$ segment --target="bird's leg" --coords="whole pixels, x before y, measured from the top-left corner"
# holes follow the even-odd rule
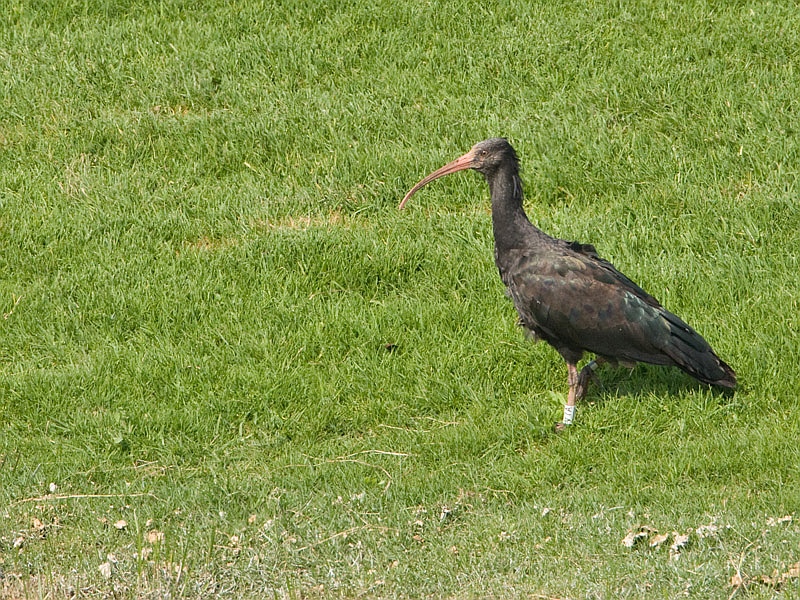
[[[569,390],[566,404],[564,407],[563,420],[555,425],[556,431],[562,431],[573,422],[578,389],[578,385],[579,377],[576,364],[567,362],[568,374],[568,380]]]
[[[590,380],[596,377],[595,372],[600,365],[606,362],[606,360],[598,357],[585,365],[579,373],[577,369],[577,364],[567,362],[568,374],[568,380],[569,390],[566,404],[564,408],[563,420],[555,425],[556,431],[564,431],[566,427],[572,424],[574,417],[576,402],[583,399],[586,394]]]
[[[593,379],[596,379],[595,372],[600,365],[606,362],[603,358],[596,358],[585,365],[577,377],[576,394],[576,400],[582,400],[585,396],[588,389],[589,382]]]

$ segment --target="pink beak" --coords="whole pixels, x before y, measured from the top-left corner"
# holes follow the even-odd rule
[[[473,150],[470,151],[453,161],[426,176],[415,185],[403,198],[398,208],[402,210],[409,199],[420,189],[432,181],[449,174],[466,169],[472,168],[475,156]]]

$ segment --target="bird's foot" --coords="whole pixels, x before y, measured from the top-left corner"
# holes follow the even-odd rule
[[[555,433],[561,433],[565,431],[570,426],[562,422],[556,422],[554,426],[554,429]]]

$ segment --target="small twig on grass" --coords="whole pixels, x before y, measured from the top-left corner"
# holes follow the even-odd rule
[[[346,537],[349,535],[358,531],[369,530],[377,530],[383,533],[392,532],[397,533],[400,531],[394,528],[393,528],[368,524],[362,525],[364,526],[355,527],[342,531],[338,532],[323,539],[306,545],[297,549],[298,552],[314,548],[319,545],[331,541],[340,537]]]
[[[15,298],[12,308],[7,313],[3,313],[3,318],[6,320],[13,314],[16,308],[20,302],[23,296],[22,295],[18,296],[11,296]]]
[[[382,471],[385,475],[387,480],[385,487],[384,485],[383,493],[387,492],[392,482],[392,478],[388,470],[378,465],[375,465],[362,460],[345,458],[339,458],[335,459],[321,459],[317,464],[328,463],[350,463],[359,464]]]
[[[11,503],[11,507],[30,502],[47,501],[57,500],[76,499],[99,498],[107,498],[136,497],[149,496],[157,500],[161,499],[149,492],[147,493],[108,494],[48,494],[41,496],[21,499]]]
[[[260,175],[262,174],[254,167],[246,161],[243,161],[243,164],[248,168],[254,172]]]
[[[388,451],[374,450],[364,450],[358,452],[347,455],[341,458],[348,458],[359,455],[364,454],[371,454],[392,456],[403,457],[408,457],[412,455],[405,453]]]
[[[736,571],[734,575],[731,579],[732,592],[727,600],[732,600],[741,589],[746,591],[747,581],[741,574],[741,570],[747,551],[757,543],[752,541],[747,544],[739,556],[738,564],[733,566]]]
[[[439,419],[429,416],[421,416],[417,417],[412,417],[412,419],[417,420],[428,420],[440,424],[442,427],[447,426],[453,426],[461,424],[457,421],[447,421]]]
[[[516,493],[510,490],[499,489],[495,489],[488,487],[484,488],[489,492],[490,492],[496,495],[502,495],[507,499],[509,495],[517,497]]]
[[[406,453],[377,450],[365,450],[332,459],[320,458],[304,454],[302,455],[316,462],[312,466],[317,466],[321,464],[348,463],[360,464],[375,469],[382,471],[386,477],[386,485],[384,486],[383,493],[387,492],[392,482],[392,477],[388,470],[379,465],[376,465],[359,459],[351,458],[364,454],[372,454],[401,457],[406,457],[411,456]],[[292,464],[285,467],[293,467],[310,466],[312,465]]]
[[[379,424],[379,427],[418,434],[426,434],[446,427],[459,425],[459,423],[454,421],[443,421],[429,417],[419,417],[414,420],[426,419],[434,422],[439,425],[431,429],[417,429],[405,427],[394,426],[386,424]]]

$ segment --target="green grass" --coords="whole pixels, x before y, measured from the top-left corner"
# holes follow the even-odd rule
[[[796,577],[772,586],[756,581],[800,562],[800,527],[795,519],[800,501],[800,415],[797,402],[800,356],[798,166],[800,162],[800,14],[791,3],[721,2],[323,2],[291,3],[72,1],[8,1],[0,32],[0,597],[404,597],[665,598],[794,597],[800,588]],[[483,138],[507,136],[521,155],[529,215],[547,233],[589,243],[704,335],[739,374],[740,390],[723,396],[671,370],[641,365],[632,372],[604,371],[569,433],[552,434],[566,394],[566,368],[553,349],[524,340],[493,265],[488,193],[480,176],[462,173],[426,188],[402,214],[395,207],[412,184]],[[692,535],[678,558],[667,547],[622,546],[622,538],[640,525]],[[692,531],[710,523],[719,529],[707,538]],[[730,587],[738,573],[748,589]]]

